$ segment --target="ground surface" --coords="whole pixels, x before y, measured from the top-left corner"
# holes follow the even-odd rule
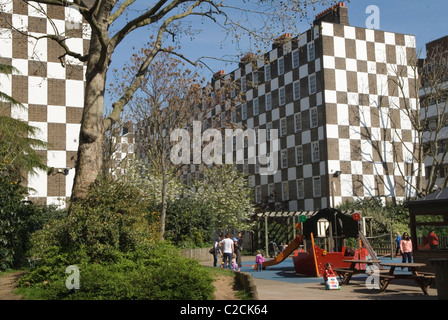
[[[238,300],[235,295],[238,291],[238,287],[237,289],[234,284],[234,279],[232,276],[228,276],[220,275],[215,279],[214,283],[215,289],[216,287],[215,294],[215,299],[218,300]]]
[[[20,300],[21,296],[14,294],[13,291],[20,276],[23,275],[23,272],[15,272],[13,273],[7,273],[0,276],[0,300]]]

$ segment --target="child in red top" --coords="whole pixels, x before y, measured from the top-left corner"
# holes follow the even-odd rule
[[[324,272],[323,279],[324,277],[324,282],[326,283],[328,279],[328,277],[335,276],[336,276],[336,275],[332,268],[332,264],[331,263],[327,263],[326,266],[326,268]]]

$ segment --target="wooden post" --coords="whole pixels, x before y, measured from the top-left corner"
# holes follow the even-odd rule
[[[315,265],[317,277],[321,277],[320,276],[317,260],[315,249],[313,233],[311,233],[312,249]]]
[[[395,253],[394,248],[393,233],[391,229],[390,234],[390,241],[391,259],[395,258],[394,257],[394,251]]]
[[[265,256],[267,257],[269,256],[268,251],[269,253],[268,248],[268,217],[266,214],[265,219],[265,249],[266,247],[265,252]]]

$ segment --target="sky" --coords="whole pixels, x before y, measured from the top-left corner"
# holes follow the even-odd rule
[[[377,6],[379,14],[379,30],[408,34],[416,36],[417,52],[421,52],[419,57],[425,57],[425,44],[448,34],[448,19],[446,15],[448,11],[448,0],[350,0],[345,2],[348,9],[349,21],[350,25],[360,27],[366,27],[366,21],[370,21],[373,13],[365,10],[372,5]],[[184,36],[181,40],[183,54],[193,61],[202,56],[218,57],[223,59],[202,59],[208,65],[199,72],[209,81],[215,71],[224,70],[229,73],[238,68],[237,57],[244,53],[253,51],[254,44],[249,41],[242,41],[239,45],[235,45],[233,39],[226,38],[222,30],[214,24],[196,20],[192,26],[195,30],[201,30],[199,34],[192,39],[188,36]],[[147,37],[140,34],[135,34],[129,38],[122,48],[117,49],[111,65],[120,69],[121,64],[129,59],[133,47],[138,48],[148,42]],[[314,19],[314,15],[324,10],[329,6],[320,6],[301,22],[297,21],[298,30],[303,33],[308,30]],[[242,4],[245,0],[228,0],[234,5]],[[284,31],[279,30],[278,35],[283,35]]]

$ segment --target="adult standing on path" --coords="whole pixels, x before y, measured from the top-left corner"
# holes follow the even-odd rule
[[[243,240],[242,232],[238,232],[237,237],[237,242],[235,248],[236,258],[236,262],[238,266],[238,268],[242,268],[241,253],[242,248]]]
[[[214,256],[214,261],[213,266],[216,267],[217,267],[217,263],[220,252],[220,243],[224,238],[224,236],[222,232],[221,234],[220,232],[219,237],[217,237],[214,243],[214,247],[215,251]]]
[[[231,269],[231,264],[232,258],[234,251],[234,243],[230,237],[230,233],[225,234],[225,239],[223,239],[220,243],[221,249],[223,254],[224,268],[227,268]]]
[[[400,251],[400,243],[402,238],[401,237],[400,232],[396,232],[397,237],[396,238],[396,256],[398,256]]]

